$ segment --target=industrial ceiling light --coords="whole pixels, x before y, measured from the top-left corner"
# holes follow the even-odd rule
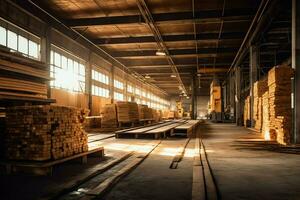
[[[145,79],[150,79],[151,78],[148,74],[147,76],[146,74]]]
[[[165,52],[161,51],[157,51],[156,54],[158,56],[165,56],[167,54]]]
[[[185,98],[189,99],[191,97],[188,96]]]
[[[171,76],[169,77],[176,78],[176,75],[175,74],[171,74]]]

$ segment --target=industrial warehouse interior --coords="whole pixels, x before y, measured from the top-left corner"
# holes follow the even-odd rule
[[[100,199],[107,200],[300,200],[300,1],[293,0],[44,0],[0,0],[0,200],[78,200]]]

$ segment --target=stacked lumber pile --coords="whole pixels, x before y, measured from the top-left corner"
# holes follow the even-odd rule
[[[47,82],[50,80],[49,75],[49,69],[47,65],[41,62],[33,60],[26,59],[22,56],[12,54],[6,51],[0,50],[0,71],[1,69],[0,78],[0,98],[26,98],[43,99],[47,99]]]
[[[126,102],[120,101],[116,103],[117,110],[117,114],[118,122],[123,122],[125,123],[130,122],[134,122],[139,121],[139,115],[137,103],[133,102]]]
[[[265,78],[264,79],[257,81],[254,83],[253,92],[254,101],[253,104],[253,113],[254,127],[256,130],[261,131],[262,127],[262,97],[264,93],[268,90],[268,80],[269,79]]]
[[[162,110],[157,110],[158,116],[158,121],[161,121],[162,119]]]
[[[293,70],[290,66],[276,66],[271,69],[268,73],[269,100],[270,127],[270,134],[276,134],[277,141],[281,144],[286,144],[290,143],[291,131],[292,116],[291,103],[291,78],[293,75]]]
[[[248,95],[245,100],[244,109],[244,126],[247,127],[249,126],[250,114],[250,98]]]
[[[100,128],[101,126],[101,116],[89,116],[87,117],[86,117],[83,125],[85,129],[86,130],[90,128]]]
[[[102,117],[101,122],[101,127],[104,128],[117,128],[118,126],[117,116],[116,105],[114,104],[106,104],[103,108],[101,112]]]
[[[210,86],[210,106],[211,112],[221,112],[222,108],[221,99],[221,87],[217,81],[215,80],[213,80]]]
[[[154,120],[154,122],[158,122],[159,121],[159,117],[158,112],[156,109],[151,109],[153,118]]]
[[[166,118],[171,119],[175,119],[176,118],[176,114],[175,111],[169,111],[168,113],[168,117]]]
[[[162,113],[162,119],[168,119],[169,111],[170,110],[163,110]]]
[[[152,119],[153,117],[151,108],[150,108],[146,105],[138,105],[139,115],[139,119],[141,120],[148,119]]]
[[[88,151],[88,145],[87,136],[82,127],[84,117],[84,113],[79,108],[49,105],[43,106],[21,106],[8,108],[6,114],[6,129],[5,142],[6,150],[5,154],[7,159],[20,160],[29,160],[42,161],[52,159],[59,159],[83,152]]]
[[[274,136],[270,136],[269,127],[269,98],[269,94],[267,90],[262,96],[262,133],[265,139],[270,140],[268,139],[276,139],[276,137],[274,138]]]

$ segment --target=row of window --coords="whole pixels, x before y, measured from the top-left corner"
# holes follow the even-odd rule
[[[36,42],[29,39],[17,33],[0,26],[0,45],[10,48],[13,51],[21,53],[25,56],[28,57],[35,59],[39,59],[40,51],[40,45]]]
[[[71,91],[78,92],[85,92],[85,67],[81,62],[79,59],[76,59],[72,57],[74,56],[63,54],[54,50],[51,50],[50,63],[50,77],[54,79],[50,82],[50,86],[57,88],[64,89]]]
[[[92,95],[98,96],[102,97],[109,98],[109,90],[104,88],[93,85],[92,86]]]
[[[114,87],[122,90],[124,89],[124,85],[123,82],[120,81],[115,79],[114,82]]]
[[[85,77],[86,73],[85,64],[82,60],[56,47],[52,46],[50,58],[50,77],[53,79],[49,82],[51,87],[62,89],[75,92],[85,92],[86,88],[85,81]],[[3,22],[0,26],[0,45],[7,47],[13,51],[18,52],[27,57],[39,60],[40,58],[40,39],[37,37],[18,28],[6,28],[8,25],[3,26]],[[150,93],[135,87],[129,83],[127,86],[127,92],[137,95],[137,96],[146,98],[149,100],[142,100],[138,98],[134,98],[136,102],[145,104],[150,106],[152,101],[160,102],[156,105],[168,105],[168,102]],[[109,76],[96,70],[92,70],[92,79],[104,84],[109,85]],[[92,95],[109,98],[109,90],[92,84]],[[125,88],[123,82],[115,79],[113,83],[115,88],[122,90]],[[114,99],[121,101],[125,100],[122,92],[114,92]],[[131,95],[129,99],[130,102],[132,100]],[[151,104],[155,105],[157,104],[153,103]]]
[[[106,75],[102,73],[95,70],[92,70],[92,79],[105,84],[108,85],[109,83],[109,77]]]
[[[118,92],[114,92],[114,99],[118,101],[124,101],[124,95],[123,94]]]

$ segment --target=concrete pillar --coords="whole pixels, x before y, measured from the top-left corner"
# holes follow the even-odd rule
[[[114,66],[111,66],[111,78],[110,85],[110,89],[111,103],[114,103]]]
[[[50,56],[51,50],[51,37],[50,39],[51,32],[51,28],[49,25],[46,29],[46,32],[44,33],[44,37],[41,38],[41,56],[41,61],[45,63],[46,63],[50,71],[50,60],[51,54]],[[50,98],[51,98],[51,94],[50,81],[48,81],[47,84],[47,97]]]
[[[292,66],[295,70],[295,74],[293,82],[292,104],[293,112],[293,129],[292,142],[295,143],[300,143],[300,127],[299,129],[300,121],[300,2],[296,0],[292,0]]]
[[[191,83],[192,87],[192,98],[191,96],[192,109],[191,118],[194,119],[196,118],[196,114],[195,110],[196,110],[195,102],[197,102],[195,93],[197,89],[196,86],[195,82],[196,80],[196,76],[193,76],[192,79],[192,85]]]
[[[251,127],[254,127],[255,123],[253,119],[254,114],[253,109],[254,108],[253,105],[254,101],[253,90],[254,83],[258,80],[258,75],[259,57],[259,50],[257,46],[253,45],[250,48],[250,113]]]
[[[235,77],[234,72],[231,72],[230,75],[230,113],[234,115],[235,116],[236,116],[235,103]]]
[[[89,61],[86,66],[87,67],[86,72],[86,90],[88,94],[88,107],[90,110],[90,115],[92,115],[92,103],[93,105],[92,100],[92,81],[93,83],[92,76],[92,71],[91,56],[92,52],[90,50],[89,57]]]
[[[236,67],[235,70],[235,102],[235,115],[236,123],[238,126],[242,125],[241,102],[241,69],[240,67]]]

